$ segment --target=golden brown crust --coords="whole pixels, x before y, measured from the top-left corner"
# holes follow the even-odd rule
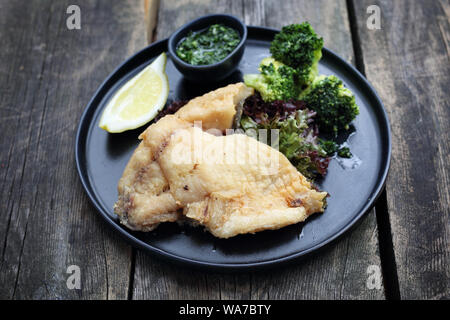
[[[175,201],[170,192],[168,183],[161,171],[158,162],[155,161],[159,154],[160,149],[164,147],[164,143],[175,130],[190,127],[195,120],[203,121],[207,130],[216,126],[220,131],[230,127],[230,118],[234,117],[236,105],[240,100],[244,99],[253,92],[242,83],[237,83],[216,90],[192,100],[174,115],[169,115],[161,119],[156,123],[149,126],[139,137],[145,141],[140,143],[128,163],[118,184],[118,199],[114,206],[114,212],[119,216],[122,223],[133,230],[150,231],[157,227],[160,222],[171,222],[176,221],[182,216],[178,211],[180,204]]]
[[[269,229],[276,229],[305,220],[311,213],[323,211],[323,200],[327,194],[312,189],[310,184],[281,153],[267,145],[245,135],[213,136],[194,127],[175,131],[161,153],[157,160],[170,186],[170,191],[175,200],[184,208],[183,214],[206,228],[217,237],[226,238],[245,233],[252,233]],[[231,161],[227,163],[208,162],[208,151],[212,154],[226,154]],[[201,152],[195,149],[199,144],[209,149]]]
[[[223,131],[232,127],[233,119],[236,112],[236,107],[239,103],[241,101],[253,94],[253,89],[246,86],[242,83],[236,83],[208,93],[202,96],[193,99],[189,102],[177,112],[174,114],[179,117],[179,118],[192,123],[195,121],[202,121],[202,126],[203,130],[216,129]]]

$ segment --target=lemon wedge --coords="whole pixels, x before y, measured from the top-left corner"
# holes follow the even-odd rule
[[[99,127],[111,133],[117,133],[137,128],[151,121],[165,105],[169,91],[168,79],[165,70],[167,58],[166,54],[162,52],[151,64],[146,67],[121,87],[107,104],[103,112],[99,122]]]

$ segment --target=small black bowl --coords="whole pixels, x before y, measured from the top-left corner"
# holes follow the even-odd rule
[[[234,16],[225,14],[213,14],[200,17],[186,24],[173,33],[168,40],[168,50],[173,62],[176,67],[187,79],[198,82],[209,82],[222,80],[231,74],[237,67],[243,55],[245,47],[245,42],[247,38],[247,29],[246,25]],[[239,32],[241,40],[235,49],[224,59],[216,63],[208,65],[192,65],[179,58],[176,53],[176,48],[180,41],[188,35],[189,31],[200,31],[213,24],[222,24],[232,28]]]

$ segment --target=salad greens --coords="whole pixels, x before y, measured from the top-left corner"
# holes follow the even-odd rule
[[[279,151],[284,154],[303,175],[309,178],[314,178],[317,174],[325,175],[329,160],[325,149],[323,148],[317,135],[318,133],[313,124],[315,113],[307,109],[301,101],[277,101],[270,103],[264,102],[260,95],[256,94],[246,99],[243,108],[243,114],[240,121],[240,126],[247,134],[252,136],[257,133],[259,129],[266,129],[268,134],[268,141],[273,141],[270,135],[271,129],[278,129],[278,135]],[[257,108],[253,107],[258,104]]]
[[[340,147],[335,141],[318,138],[319,130],[333,134],[335,138],[339,131],[349,129],[349,125],[359,113],[353,93],[344,86],[342,81],[335,76],[318,76],[318,63],[322,56],[323,39],[318,36],[308,22],[303,23],[285,26],[274,38],[270,47],[271,56],[262,60],[259,67],[259,74],[247,74],[243,76],[245,84],[256,89],[256,94],[246,99],[239,125],[245,131],[263,129],[279,129],[279,149],[297,168],[304,175],[309,178],[313,178],[318,175],[325,175],[330,158],[335,154],[341,157],[353,157],[348,147]]]

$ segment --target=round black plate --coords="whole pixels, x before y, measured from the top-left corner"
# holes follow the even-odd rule
[[[253,268],[277,264],[303,256],[321,247],[335,239],[351,227],[363,214],[369,210],[382,189],[388,172],[391,148],[389,123],[383,105],[372,87],[359,72],[331,51],[324,49],[318,70],[322,74],[334,74],[341,78],[349,89],[353,91],[360,109],[360,114],[354,122],[352,129],[346,138],[352,152],[358,158],[347,160],[336,158],[331,161],[326,179],[317,182],[320,188],[330,193],[326,213],[313,215],[304,223],[293,225],[274,231],[266,231],[251,235],[242,235],[227,239],[217,239],[200,228],[182,227],[175,223],[161,224],[155,231],[147,233],[133,232],[120,225],[113,211],[113,205],[117,198],[117,184],[128,161],[139,142],[137,137],[144,128],[118,134],[109,134],[98,127],[99,118],[107,101],[119,87],[148,64],[163,51],[167,51],[167,39],[153,44],[139,52],[119,66],[103,83],[87,106],[81,118],[76,139],[76,162],[81,181],[89,197],[104,219],[117,231],[138,248],[178,262],[183,262],[199,266],[227,269]],[[169,56],[166,69],[170,85],[168,103],[174,100],[189,99],[230,83],[241,81],[243,73],[256,73],[259,62],[269,54],[269,44],[278,30],[250,26],[245,53],[238,70],[223,82],[200,86],[187,82],[175,68]]]

